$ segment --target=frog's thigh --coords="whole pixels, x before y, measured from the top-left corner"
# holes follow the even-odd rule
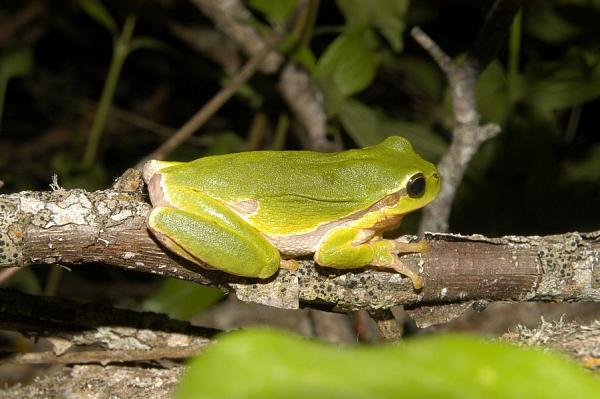
[[[260,233],[227,207],[204,194],[185,189],[189,192],[179,198],[186,198],[182,203],[173,203],[178,209],[166,207],[155,208],[150,215],[148,225],[158,239],[177,254],[202,266],[204,263],[214,268],[239,276],[267,278],[279,269],[280,255],[276,248],[263,237]]]
[[[315,256],[315,261],[322,266],[343,269],[357,268],[369,265],[393,269],[407,276],[412,280],[414,287],[418,289],[422,287],[422,282],[417,270],[401,262],[397,255],[398,251],[394,241],[384,239],[374,238],[373,233],[367,230],[349,227],[343,227],[331,231],[320,244]]]

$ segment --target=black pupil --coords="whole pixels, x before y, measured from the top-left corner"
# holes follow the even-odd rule
[[[418,174],[413,176],[409,182],[407,188],[408,195],[413,198],[421,197],[424,193],[426,184],[426,180],[422,174]]]

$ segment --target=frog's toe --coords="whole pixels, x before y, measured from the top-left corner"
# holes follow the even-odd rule
[[[423,281],[416,268],[410,265],[403,263],[400,259],[396,258],[395,260],[389,267],[411,279],[413,286],[415,290],[420,290],[423,286]]]
[[[426,253],[429,248],[428,242],[426,240],[422,240],[415,242],[408,243],[396,240],[394,240],[394,253],[398,254],[399,253]]]
[[[294,271],[298,270],[299,265],[297,261],[294,259],[281,259],[280,262],[280,268],[292,271]]]

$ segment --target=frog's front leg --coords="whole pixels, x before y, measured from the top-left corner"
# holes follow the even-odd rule
[[[148,227],[160,242],[177,254],[201,266],[213,268],[240,276],[266,278],[274,274],[280,266],[280,254],[276,248],[242,218],[222,203],[201,192],[181,187],[177,190],[169,192],[158,200],[152,198],[156,205],[160,205],[152,210],[148,220]]]
[[[411,278],[415,290],[422,288],[423,282],[416,269],[400,261],[397,254],[403,252],[423,252],[428,248],[424,241],[416,243],[404,243],[392,240],[383,239],[372,230],[349,227],[341,227],[331,231],[323,240],[315,254],[315,260],[319,265],[333,268],[344,269],[358,268],[366,266],[374,266],[393,269]]]

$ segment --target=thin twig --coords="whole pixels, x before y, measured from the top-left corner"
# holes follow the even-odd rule
[[[436,62],[438,65],[446,75],[452,75],[454,72],[454,65],[451,58],[424,32],[417,26],[415,26],[410,30],[411,35],[429,54]]]
[[[391,309],[381,309],[370,311],[369,314],[373,319],[375,321],[381,335],[384,340],[392,342],[398,341],[402,339],[403,332],[398,323]]]

